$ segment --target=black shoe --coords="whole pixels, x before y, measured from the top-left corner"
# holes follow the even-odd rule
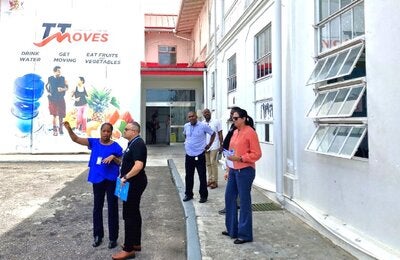
[[[185,196],[183,199],[184,203],[185,202],[189,201],[193,199],[193,197],[191,197]]]
[[[111,249],[116,247],[117,245],[117,241],[109,241],[108,248]]]
[[[207,198],[200,198],[199,203],[205,203],[207,200]]]
[[[234,239],[238,238],[236,237],[238,236],[230,236],[228,232],[226,231],[222,231],[222,235],[228,236]]]
[[[100,236],[95,236],[94,239],[94,241],[92,245],[94,247],[98,247],[102,242],[102,238],[98,237]]]
[[[220,215],[224,215],[226,213],[226,209],[225,208],[223,209],[218,211],[218,212]]]
[[[246,240],[238,238],[234,240],[234,244],[241,244],[249,242],[253,242],[250,240]]]

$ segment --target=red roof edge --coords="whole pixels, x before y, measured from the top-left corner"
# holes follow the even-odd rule
[[[187,63],[178,63],[175,65],[160,65],[159,63],[151,62],[143,62],[142,60],[141,64],[141,68],[205,68],[205,62],[196,62],[191,65],[190,65]]]

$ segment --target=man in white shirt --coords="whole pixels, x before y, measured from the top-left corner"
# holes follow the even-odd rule
[[[208,181],[207,186],[213,189],[218,188],[218,153],[222,151],[222,145],[223,141],[222,128],[221,124],[219,120],[211,119],[211,111],[207,108],[203,110],[203,116],[205,119],[204,123],[208,124],[209,126],[216,134],[214,141],[209,149],[205,152],[206,163],[208,175]],[[209,143],[211,136],[207,133],[207,143]]]

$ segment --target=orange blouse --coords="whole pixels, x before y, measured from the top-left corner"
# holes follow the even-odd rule
[[[261,158],[262,154],[257,134],[251,126],[245,125],[241,130],[237,129],[234,132],[230,141],[229,150],[233,150],[235,156],[241,156],[243,162],[237,161],[233,161],[234,169],[240,169],[251,166],[251,167],[255,168],[255,162]]]

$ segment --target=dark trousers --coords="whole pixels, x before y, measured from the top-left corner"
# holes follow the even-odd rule
[[[125,224],[125,235],[124,250],[128,252],[133,251],[133,246],[137,246],[141,245],[141,234],[142,220],[140,210],[140,205],[141,197],[147,185],[147,177],[145,173],[141,173],[131,179],[129,190],[128,193],[128,198],[126,202],[123,202],[123,217]]]
[[[188,197],[193,197],[194,175],[195,169],[197,169],[199,180],[200,185],[199,190],[200,197],[207,199],[208,197],[207,182],[206,169],[205,152],[197,156],[190,156],[186,154],[185,159],[185,169],[186,173],[185,178],[185,195]]]
[[[103,218],[103,208],[104,204],[105,196],[107,196],[108,211],[108,221],[109,239],[115,242],[118,238],[119,228],[118,205],[118,198],[114,194],[116,183],[116,181],[105,180],[101,182],[93,184],[94,203],[93,214],[93,235],[102,238],[104,237]]]

